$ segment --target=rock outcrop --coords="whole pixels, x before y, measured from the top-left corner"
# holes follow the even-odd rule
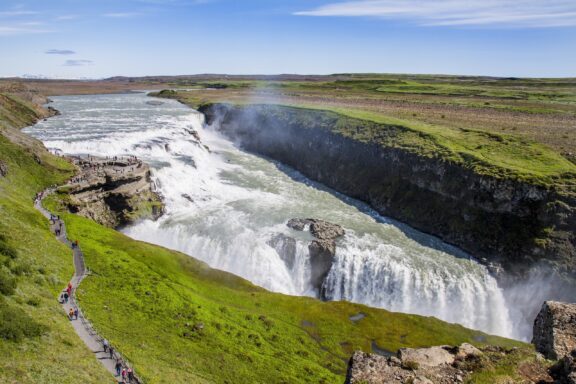
[[[323,220],[313,219],[292,219],[288,221],[287,226],[298,231],[309,231],[315,239],[310,244],[308,248],[310,257],[311,267],[311,282],[314,287],[320,288],[332,266],[333,261],[336,251],[336,239],[344,235],[346,231],[340,226]]]
[[[105,226],[116,228],[144,218],[157,218],[163,213],[163,207],[160,196],[153,189],[149,166],[135,158],[111,159],[89,157],[87,158],[72,158],[80,169],[80,173],[70,181],[65,190],[69,194],[68,209],[72,212],[91,219]]]
[[[198,108],[206,117],[206,122],[242,145],[245,149],[277,160],[295,169],[310,178],[351,197],[364,201],[382,214],[393,217],[460,247],[487,263],[501,263],[507,271],[519,274],[526,272],[534,263],[544,260],[568,274],[574,274],[576,267],[576,197],[556,189],[529,183],[519,179],[479,173],[458,163],[443,159],[433,153],[424,153],[395,144],[398,138],[407,133],[405,128],[347,117],[331,112],[269,105],[237,106],[214,104]]]
[[[554,377],[556,383],[561,384],[576,384],[576,349],[569,354],[565,356],[555,365],[551,369],[552,376]]]
[[[460,347],[440,346],[426,348],[412,349],[408,348],[399,350],[398,356],[386,357],[366,353],[359,351],[355,352],[350,361],[347,375],[346,384],[393,384],[398,383],[445,384],[460,383],[464,381],[469,372],[460,366],[472,360],[480,359],[483,353],[472,345],[464,343]]]
[[[548,358],[554,360],[561,359],[571,354],[572,351],[576,349],[576,304],[563,303],[551,301],[547,301],[543,305],[535,320],[533,331],[533,338],[532,342],[535,346],[537,351],[541,353]]]

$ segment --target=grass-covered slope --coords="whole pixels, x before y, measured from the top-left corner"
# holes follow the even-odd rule
[[[294,297],[268,292],[230,274],[210,269],[204,264],[183,254],[133,240],[113,230],[102,227],[89,220],[64,213],[70,236],[78,239],[86,257],[86,261],[93,274],[83,282],[79,293],[81,306],[98,330],[122,351],[133,363],[142,377],[150,382],[183,383],[207,382],[224,383],[298,383],[302,382],[329,383],[343,382],[348,358],[353,350],[371,351],[373,346],[392,351],[399,348],[468,342],[479,344],[487,343],[510,346],[522,344],[473,331],[432,318],[394,313],[345,302],[324,303],[310,298]],[[349,317],[360,313],[367,314],[364,319],[354,323]],[[49,204],[53,209],[59,206],[55,197]]]
[[[66,161],[52,157],[37,142],[32,146],[24,146],[11,142],[2,134],[0,138],[0,160],[5,174],[0,178],[0,383],[112,383],[111,377],[78,338],[57,301],[59,293],[73,273],[73,269],[70,251],[53,237],[49,231],[47,221],[33,207],[34,194],[55,183],[60,183],[71,175],[72,168]],[[13,137],[24,137],[17,129],[35,120],[34,114],[27,115],[27,108],[0,109],[0,122],[7,135]]]

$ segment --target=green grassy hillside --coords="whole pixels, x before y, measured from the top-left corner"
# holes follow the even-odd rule
[[[4,135],[0,135],[0,160],[7,174],[0,177],[0,383],[112,383],[111,377],[79,340],[56,299],[73,273],[70,251],[50,234],[47,221],[33,207],[34,194],[50,185],[62,182],[72,174],[72,167],[67,162],[49,155],[41,146],[24,146],[11,142]],[[19,137],[18,128],[35,120],[34,113],[25,107],[0,110],[3,130],[10,130],[9,136]]]

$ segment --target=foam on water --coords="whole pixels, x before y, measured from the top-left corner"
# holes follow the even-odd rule
[[[163,105],[153,106],[146,104],[149,98],[142,94],[55,97],[53,106],[61,111],[61,115],[26,129],[29,133],[41,139],[48,148],[57,148],[68,154],[91,154],[103,156],[134,154],[152,165],[154,181],[166,202],[166,214],[157,221],[142,221],[123,230],[129,236],[179,250],[204,261],[213,267],[232,272],[268,289],[288,294],[317,296],[319,292],[310,283],[310,262],[307,249],[310,239],[308,234],[294,231],[286,227],[287,220],[297,217],[313,217],[341,224],[348,232],[338,243],[336,258],[323,287],[324,295],[333,300],[348,300],[397,311],[429,315],[504,336],[523,337],[514,330],[502,292],[485,268],[460,251],[438,240],[378,215],[364,205],[317,186],[297,173],[267,160],[241,151],[228,141],[203,126],[203,116],[173,101],[166,100]],[[294,263],[289,267],[269,241],[280,233],[297,239]],[[191,133],[192,129],[199,132],[203,142],[199,144]]]

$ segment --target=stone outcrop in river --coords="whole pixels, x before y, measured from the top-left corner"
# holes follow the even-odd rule
[[[288,221],[286,225],[293,230],[304,232],[309,232],[313,237],[308,246],[308,256],[310,260],[311,275],[310,277],[311,285],[320,292],[324,281],[332,266],[334,257],[336,252],[336,240],[345,234],[344,229],[339,225],[322,220],[309,218],[305,219],[296,218]],[[289,236],[282,234],[278,234],[269,240],[269,245],[275,249],[286,265],[289,270],[292,270],[295,264],[297,248],[295,239]]]
[[[336,250],[336,239],[344,235],[346,231],[340,226],[323,220],[313,219],[292,219],[288,221],[287,226],[295,230],[302,231],[308,230],[315,238],[308,247],[311,265],[311,279],[312,285],[318,288],[321,287],[328,273],[331,269]]]
[[[65,190],[69,194],[68,209],[72,212],[91,219],[103,225],[115,228],[145,218],[157,218],[162,214],[163,208],[160,196],[153,189],[149,166],[145,163],[133,158],[107,159],[92,157],[85,158],[72,158],[81,171],[69,183]]]
[[[552,188],[531,184],[518,179],[480,174],[459,164],[428,154],[393,145],[397,137],[405,132],[405,128],[346,117],[330,112],[279,106],[256,105],[243,107],[221,104],[203,105],[199,110],[205,114],[207,123],[236,141],[247,150],[272,158],[294,168],[308,177],[349,196],[365,201],[380,213],[403,221],[416,228],[439,237],[466,250],[486,263],[499,262],[510,272],[520,273],[534,264],[543,260],[566,273],[573,274],[576,268],[576,198]]]

